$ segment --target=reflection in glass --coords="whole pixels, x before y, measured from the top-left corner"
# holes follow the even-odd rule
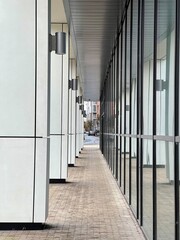
[[[175,35],[174,27],[175,21],[175,0],[167,1],[162,1],[158,0],[158,13],[157,36],[157,53],[156,66],[157,70],[156,95],[156,111],[157,133],[159,135],[173,135],[174,108],[173,100],[174,92],[174,57]]]
[[[157,150],[156,156],[157,160],[156,170],[157,174],[157,235],[159,240],[171,240],[175,239],[174,228],[175,228],[174,223],[174,160],[173,143],[166,142],[162,141],[157,141],[156,147],[157,145]]]
[[[132,178],[131,183],[131,204],[132,208],[136,215],[137,215],[137,185],[137,140],[136,138],[132,138],[131,151],[131,180]]]
[[[152,109],[153,99],[153,35],[154,27],[153,23],[154,19],[154,2],[150,0],[145,0],[144,5],[144,56],[143,77],[143,134],[146,135],[151,135],[152,133],[152,119],[153,113]]]
[[[125,133],[124,121],[125,113],[124,115],[125,110],[124,108],[125,92],[125,23],[124,21],[123,28],[123,42],[122,57],[122,100],[121,104],[122,110],[122,133]]]
[[[121,161],[121,186],[123,193],[124,191],[124,137],[122,137],[121,148],[122,148]]]
[[[130,23],[131,17],[131,7],[130,3],[128,8],[127,15],[127,33],[126,40],[127,40],[126,45],[126,91],[126,104],[125,109],[126,119],[126,123],[125,130],[128,135],[129,133],[129,116],[130,94],[129,90],[130,88],[130,35],[131,21]]]
[[[121,134],[121,114],[120,116],[121,110],[121,70],[120,72],[121,66],[121,34],[119,37],[119,74],[118,78],[119,84],[119,94],[118,98],[119,96],[118,102],[119,100],[118,105],[118,133]],[[121,139],[119,135],[118,140],[118,182],[120,187],[121,169],[120,155],[122,150],[121,149]]]
[[[153,193],[152,195],[153,183],[152,175],[153,177],[152,170],[153,172],[152,148],[152,141],[150,140],[143,140],[143,185],[143,226],[144,230],[148,237],[148,239],[153,239],[153,203],[152,199]]]
[[[125,172],[126,170],[125,177],[126,177],[125,180],[126,184],[124,185],[126,186],[125,193],[127,199],[129,199],[129,187],[130,181],[129,183],[130,179],[129,181],[130,178],[129,173],[130,162],[129,155],[129,144],[130,138],[126,137],[126,152],[125,156],[126,154],[125,162],[126,166],[125,167]]]
[[[131,127],[131,132],[132,134],[136,134],[137,132],[137,94],[137,34],[138,16],[138,0],[134,0],[133,3],[133,17],[132,36],[132,69],[131,88]]]

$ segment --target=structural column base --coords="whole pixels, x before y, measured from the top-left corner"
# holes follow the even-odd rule
[[[49,183],[66,183],[66,179],[51,179],[50,178]]]
[[[68,164],[68,167],[74,167],[74,164]]]
[[[21,223],[14,223],[8,222],[10,223],[0,223],[0,230],[40,230],[44,229],[45,224],[43,223],[23,223],[25,222]]]

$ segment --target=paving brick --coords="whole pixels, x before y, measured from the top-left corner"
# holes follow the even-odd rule
[[[140,228],[137,223],[118,187],[110,171],[97,146],[86,146],[76,161],[76,166],[69,169],[67,184],[51,184],[50,186],[49,215],[46,223],[49,227],[43,230],[35,231],[12,231],[0,232],[0,240],[29,240],[33,239],[46,240],[54,239],[59,240],[92,240],[96,239],[117,240],[138,240],[145,239]]]

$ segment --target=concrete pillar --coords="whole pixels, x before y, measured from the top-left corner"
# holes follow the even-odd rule
[[[75,159],[76,155],[75,150],[76,130],[76,90],[69,89],[69,141],[68,152],[69,150],[68,159],[68,165],[70,166],[74,166],[75,164]],[[72,79],[76,79],[76,61],[75,59],[71,59],[70,62],[71,62],[70,64],[71,68],[70,73],[70,79],[72,82]]]
[[[2,0],[1,3],[0,13],[1,17],[0,26],[2,32],[1,41],[1,47],[0,64],[1,68],[0,81],[0,109],[1,113],[0,122],[0,185],[1,192],[0,197],[0,223],[11,224],[16,223],[20,224],[29,223],[41,223],[45,222],[48,212],[48,183],[49,179],[48,172],[49,167],[48,150],[48,144],[49,128],[48,123],[49,107],[49,99],[48,88],[49,80],[48,73],[49,65],[48,40],[49,34],[48,29],[48,0],[40,0],[36,1],[28,0]]]
[[[82,140],[84,133],[83,119],[82,112],[80,108],[80,106],[84,103],[78,103],[76,100],[76,157],[79,157],[79,152],[80,154],[83,146],[83,140]],[[77,96],[82,96],[82,93],[80,89],[80,85],[77,92]]]
[[[52,34],[61,31],[66,32],[66,54],[61,56],[56,54],[52,52],[51,59],[51,112],[50,117],[51,115],[51,122],[50,120],[51,125],[50,130],[51,135],[50,140],[50,182],[63,182],[67,179],[68,156],[68,90],[68,71],[69,66],[68,62],[69,56],[69,47],[68,32],[68,28],[67,24],[52,24],[51,27]]]
[[[77,102],[77,98],[76,99],[76,146],[75,144],[76,148],[76,158],[80,157],[79,156],[79,126],[80,128],[79,123],[80,119],[79,108],[79,103]],[[79,92],[80,94],[79,88],[77,92],[77,97],[80,95]]]

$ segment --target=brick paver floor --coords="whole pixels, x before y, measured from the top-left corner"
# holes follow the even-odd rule
[[[125,200],[124,199],[110,171],[97,146],[86,146],[77,160],[75,167],[69,168],[69,176],[66,184],[51,184],[50,186],[49,215],[47,221],[47,229],[36,231],[0,231],[0,240],[32,240],[37,239],[41,240],[48,239],[74,240],[99,239],[112,240],[110,239],[121,240],[138,240],[145,239]]]

